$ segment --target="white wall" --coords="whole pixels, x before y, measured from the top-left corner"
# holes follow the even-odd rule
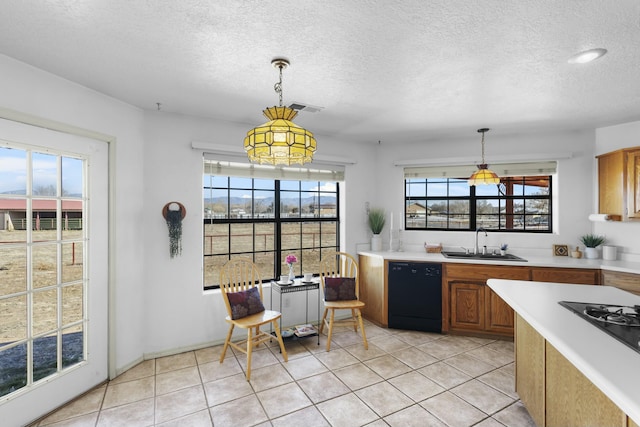
[[[202,292],[202,151],[191,149],[192,141],[237,147],[241,147],[249,125],[150,111],[145,114],[145,132],[144,209],[148,214],[144,223],[145,245],[144,260],[147,289],[145,300],[145,356],[150,357],[224,341],[227,325],[223,320],[226,313],[219,291]],[[364,202],[375,195],[375,187],[367,184],[375,179],[371,167],[373,152],[369,150],[359,150],[357,144],[345,144],[326,136],[316,135],[318,142],[318,154],[356,159],[356,165],[346,165],[346,182],[341,188],[340,204],[343,213],[340,231],[344,250],[355,254],[355,242],[366,240],[366,225],[364,221]],[[178,201],[186,207],[187,214],[183,223],[183,254],[172,259],[169,255],[167,226],[161,214],[162,206],[171,201]],[[283,319],[285,326],[304,321],[304,293],[289,295],[292,309],[287,309]],[[310,295],[310,321],[317,317],[317,292]],[[268,305],[270,290],[266,286],[265,295]]]
[[[115,328],[115,367],[127,366],[141,358],[143,349],[141,339],[144,333],[143,326],[144,287],[145,279],[142,261],[145,243],[141,225],[146,219],[141,196],[143,189],[142,166],[144,162],[142,125],[143,117],[141,110],[0,54],[0,112],[4,117],[22,114],[24,120],[39,123],[54,121],[63,126],[76,127],[111,136],[116,140],[116,156],[111,160],[115,165],[115,220],[117,224],[115,232],[115,276],[112,280],[115,299],[112,303],[116,311]],[[107,224],[93,224],[97,226],[107,227]]]
[[[487,134],[485,141],[485,158],[490,165],[493,158],[507,159],[511,156],[532,159],[539,158],[558,159],[558,177],[554,186],[554,209],[556,213],[553,234],[531,234],[490,232],[486,241],[488,246],[496,247],[501,243],[507,243],[516,255],[519,250],[537,250],[550,252],[553,244],[579,245],[579,235],[591,231],[591,224],[587,218],[593,203],[592,183],[594,131],[565,132],[506,135]],[[469,138],[410,144],[403,144],[400,149],[393,144],[382,144],[379,148],[376,170],[381,178],[377,182],[377,196],[375,203],[389,212],[393,209],[396,228],[400,226],[404,202],[403,167],[394,166],[394,162],[402,160],[468,158],[480,160],[481,150],[480,137],[473,131]],[[423,242],[438,243],[453,247],[474,247],[474,232],[403,231],[403,241],[405,249],[421,249]],[[383,241],[388,243],[388,226],[384,227]],[[567,153],[571,153],[572,158],[561,158]]]
[[[619,258],[631,261],[640,261],[640,221],[634,222],[599,222],[593,223],[593,232],[606,236],[606,244],[611,245],[618,246]],[[596,134],[595,151],[596,155],[602,154],[624,148],[640,146],[640,121],[607,127],[596,129]],[[597,212],[597,198],[598,190],[596,181],[596,186],[594,186],[594,201],[593,212]],[[597,163],[594,162],[594,171],[597,171]]]

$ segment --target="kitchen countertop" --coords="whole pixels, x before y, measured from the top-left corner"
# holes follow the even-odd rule
[[[494,279],[488,279],[488,285],[525,320],[636,423],[640,424],[640,402],[638,388],[640,381],[640,354],[560,305],[558,301],[566,300],[571,301],[626,305],[640,305],[640,296],[609,286],[578,285]]]
[[[443,263],[455,263],[515,266],[568,268],[600,269],[637,274],[640,274],[640,262],[631,262],[618,260],[614,261],[609,261],[601,259],[595,259],[575,258],[556,256],[542,256],[538,254],[531,254],[516,252],[517,251],[510,252],[527,260],[526,262],[520,261],[509,261],[478,259],[459,259],[447,258],[439,253],[427,253],[424,251],[413,251],[394,252],[386,251],[381,252],[367,251],[358,251],[359,255],[375,256],[392,261],[428,262]]]

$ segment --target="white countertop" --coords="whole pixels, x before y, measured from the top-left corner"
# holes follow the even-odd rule
[[[381,257],[386,260],[397,261],[448,263],[455,263],[516,266],[554,267],[557,268],[576,268],[599,269],[623,272],[629,273],[640,274],[640,263],[617,260],[615,261],[608,261],[601,259],[595,259],[575,258],[556,256],[542,256],[538,254],[531,254],[512,252],[515,255],[517,255],[527,260],[526,262],[520,261],[508,261],[477,259],[459,259],[447,258],[439,253],[426,253],[424,250],[419,252],[417,251],[393,252],[387,251],[380,252],[368,251],[359,251],[358,254],[363,255]]]
[[[640,425],[640,354],[575,314],[566,308],[559,305],[558,301],[571,301],[626,305],[640,305],[640,296],[609,286],[577,285],[496,279],[488,279],[488,285],[524,319],[636,423]]]

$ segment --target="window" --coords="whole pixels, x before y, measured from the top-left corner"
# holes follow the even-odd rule
[[[552,233],[552,175],[508,175],[518,171],[555,171],[555,161],[542,164],[531,164],[503,166],[497,173],[501,178],[500,185],[468,186],[466,178],[446,177],[445,168],[405,168],[405,230],[474,230],[479,227],[499,231]],[[454,168],[455,172],[461,172]]]
[[[295,254],[299,262],[294,264],[294,272],[298,277],[304,272],[318,272],[323,253],[339,250],[339,181],[322,178],[341,178],[333,171],[312,171],[301,169],[227,163],[205,160],[203,183],[203,220],[204,289],[218,288],[220,267],[230,259],[238,257],[248,257],[258,265],[264,280],[269,280],[289,272],[284,258],[289,254]],[[276,174],[281,175],[280,179],[271,177]]]
[[[86,317],[85,302],[87,285],[85,255],[86,237],[84,185],[85,161],[49,151],[45,153],[30,149],[23,149],[5,146],[0,149],[0,275],[0,397],[45,380],[86,359]]]

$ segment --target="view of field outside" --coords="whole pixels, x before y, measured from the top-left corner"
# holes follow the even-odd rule
[[[0,228],[0,397],[28,384],[40,380],[84,359],[84,238],[82,218],[83,160],[5,147],[0,147],[0,217],[3,221]],[[28,378],[27,364],[31,362],[32,378]],[[62,181],[62,198],[57,190],[59,181]],[[63,213],[64,208],[74,210],[72,219],[67,212]],[[32,185],[27,185],[30,173]],[[60,355],[61,365],[57,364]]]
[[[257,264],[264,281],[289,273],[289,267],[284,261],[287,255],[294,254],[299,261],[292,265],[296,277],[308,272],[317,273],[324,254],[335,251],[339,248],[338,229],[337,182],[256,179],[240,177],[205,175],[204,194],[204,224],[203,241],[205,286],[218,286],[220,267],[230,259],[242,257],[251,259]]]
[[[467,230],[482,227],[495,230],[551,231],[550,186],[549,176],[534,176],[532,177],[504,177],[500,185],[477,186],[473,191],[465,179],[440,179],[434,178],[406,179],[405,222],[407,229],[456,229]],[[475,203],[475,218],[472,218],[472,203]]]

